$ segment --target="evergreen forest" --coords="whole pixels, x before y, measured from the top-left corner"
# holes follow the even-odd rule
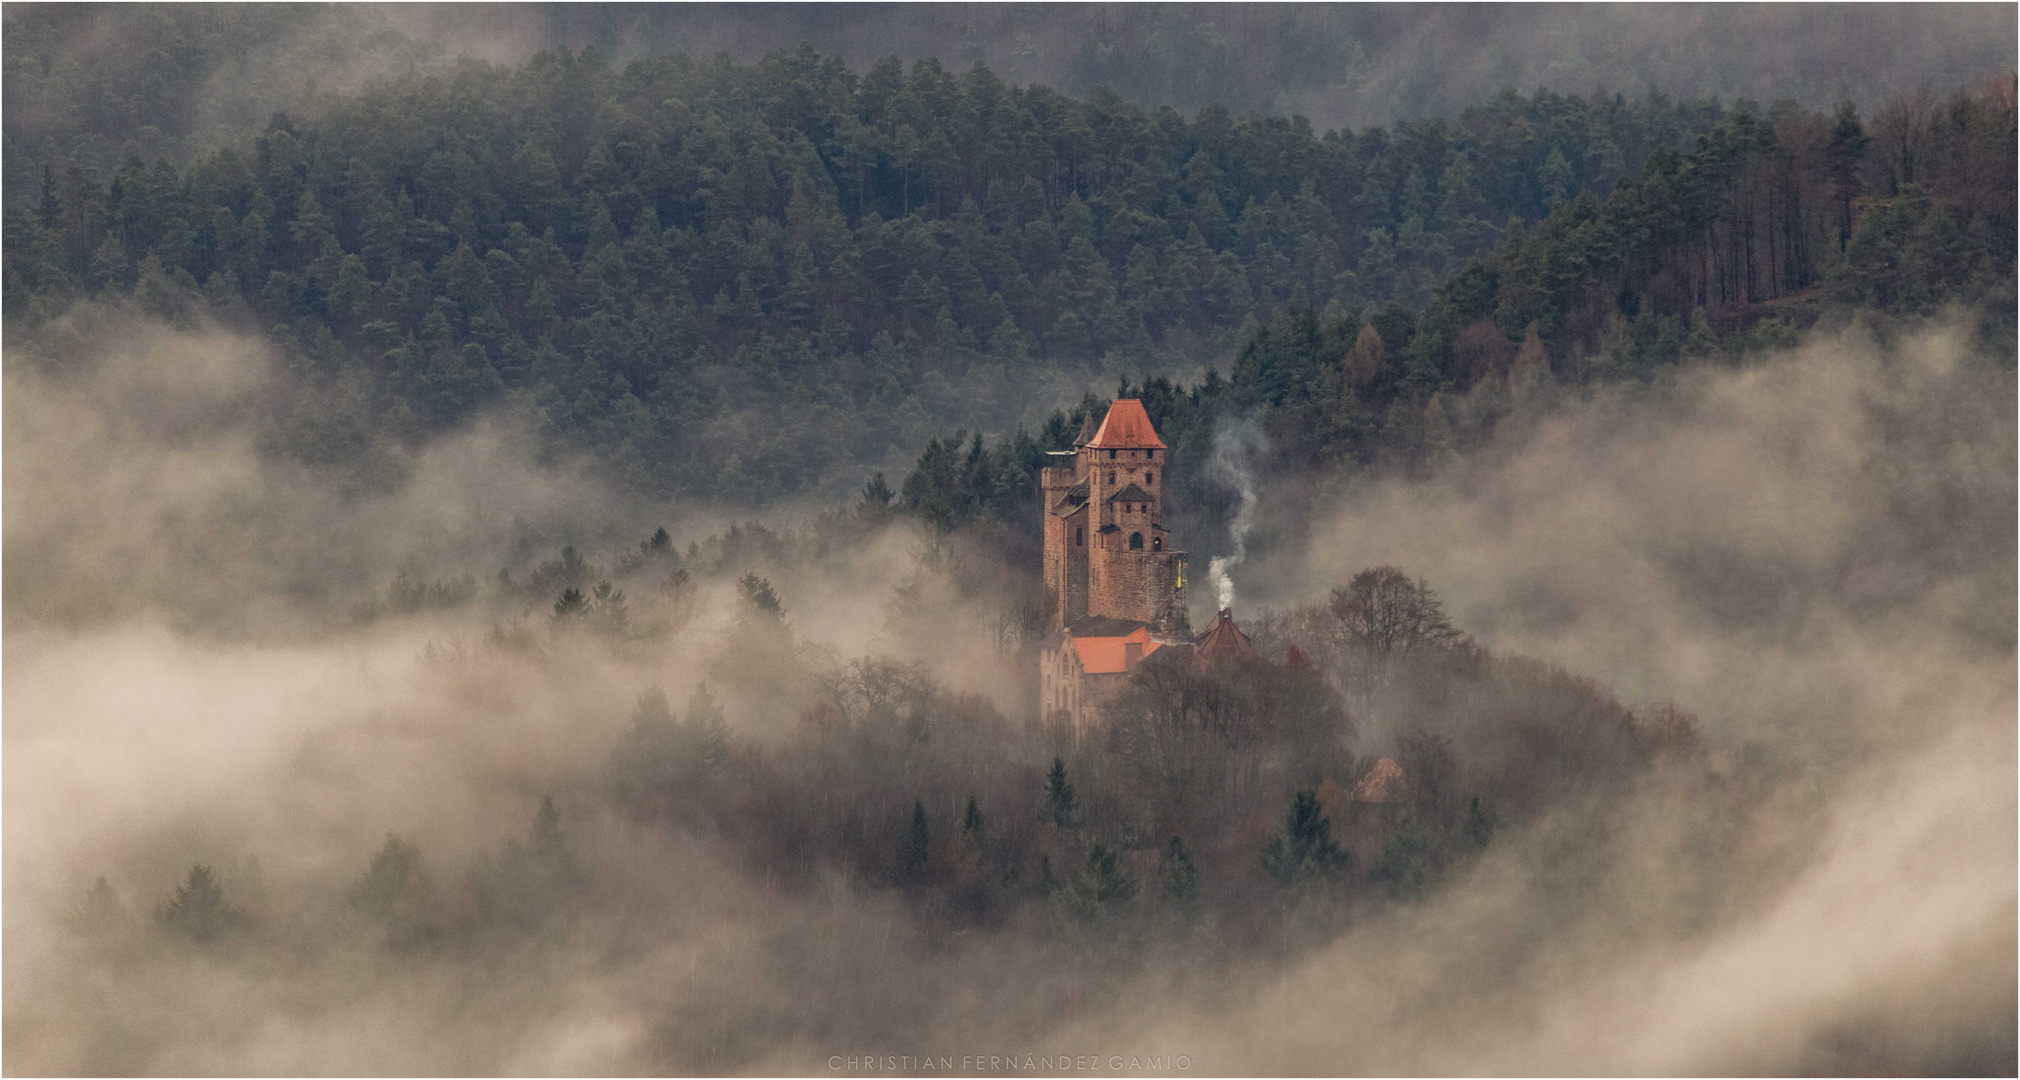
[[[1054,409],[1125,380],[1164,379],[1204,419],[1256,409],[1291,459],[1420,457],[1497,409],[1477,388],[1517,366],[1558,382],[1651,377],[1689,355],[1738,354],[1811,323],[1826,302],[1907,312],[2006,292],[2013,260],[2012,79],[1889,98],[1877,114],[1611,93],[1506,92],[1452,117],[1321,133],[1297,117],[1145,109],[1098,87],[1082,98],[1005,82],[986,68],[879,60],[862,73],[807,46],[752,62],[670,55],[613,66],[591,47],[502,66],[466,61],[381,77],[297,120],[276,111],[256,134],[174,162],[131,152],[109,171],[89,150],[112,116],[155,133],[190,124],[192,88],[171,63],[127,101],[90,96],[29,126],[10,109],[5,311],[18,339],[61,364],[60,324],[83,299],[123,297],[170,321],[209,319],[270,338],[291,376],[264,406],[271,451],[389,484],[406,452],[481,415],[508,415],[556,453],[590,453],[626,488],[645,495],[752,508],[799,495],[834,500],[957,431],[1000,434],[987,491],[965,491],[943,517],[1022,495],[1037,451],[1060,446]],[[62,97],[78,77],[39,9],[10,17],[9,96]]]
[[[1986,1075],[2020,1069],[2014,1023],[2017,403],[2015,9],[2002,5],[592,5],[22,5],[0,11],[0,333],[5,335],[5,1050],[15,1071],[50,1075],[562,1074]],[[1121,671],[1093,671],[1043,585],[1039,472],[1120,398],[1139,399],[1169,451],[1157,502],[1198,632],[1119,645]]]

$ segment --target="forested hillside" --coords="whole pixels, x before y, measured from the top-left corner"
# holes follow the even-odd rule
[[[2016,885],[2016,100],[2011,6],[804,5],[6,6],[0,332],[4,334],[5,921],[0,1050],[25,1075],[684,1075],[953,1072],[1083,1068],[1218,1075],[2007,1075],[2017,1072]],[[1045,589],[1037,470],[1120,397],[1140,399],[1169,452],[1153,499],[1197,637],[1090,638]],[[1088,611],[1152,599],[1110,553]],[[1349,125],[1294,115],[1309,100],[1363,116]]]
[[[1101,85],[1151,110],[1167,104],[1187,114],[1217,102],[1236,114],[1308,115],[1318,128],[1384,126],[1400,119],[1455,116],[1508,88],[1586,94],[1599,85],[1637,96],[1654,89],[1678,98],[1792,100],[1818,110],[1845,99],[1870,112],[1890,95],[1925,85],[1952,86],[2014,66],[2014,9],[1998,4],[1881,5],[1050,4],[779,4],[527,3],[508,5],[11,5],[7,14],[8,200],[32,196],[44,139],[55,139],[100,179],[116,171],[127,150],[175,161],[257,133],[275,108],[305,116],[378,74],[446,69],[454,55],[515,64],[543,51],[591,48],[616,65],[669,54],[728,55],[745,62],[810,41],[862,73],[879,58],[936,59],[959,71],[979,61],[1018,84],[1040,83],[1079,98]]]
[[[729,53],[744,58],[814,40],[860,68],[885,55],[988,65],[1016,81],[1045,83],[1077,96],[1103,85],[1150,108],[1167,104],[1187,112],[1220,102],[1235,113],[1306,114],[1320,127],[1362,127],[1425,116],[1453,116],[1509,87],[1585,94],[1599,85],[1638,93],[1653,88],[1677,97],[1788,99],[1818,109],[1844,99],[1870,110],[1891,94],[1927,83],[1952,84],[2011,67],[2014,55],[2014,13],[1998,5],[1429,4],[971,4],[928,7],[888,4],[665,7],[590,3],[526,6],[501,19],[495,12],[436,11],[421,32],[495,50],[594,46],[605,55],[625,59],[672,51]]]
[[[9,14],[9,193],[5,221],[7,318],[25,357],[63,358],[59,321],[92,316],[78,300],[126,297],[171,320],[209,318],[270,337],[296,376],[268,402],[267,449],[379,482],[398,476],[405,452],[480,415],[499,412],[537,431],[548,452],[584,451],[629,489],[753,508],[788,495],[838,496],[961,430],[959,452],[934,445],[904,503],[947,526],[979,513],[1022,522],[1038,452],[1062,444],[1082,412],[1047,415],[1053,405],[1136,378],[1197,471],[1222,416],[1256,418],[1280,464],[1421,467],[1475,443],[1531,384],[1652,377],[1680,359],[1783,343],[1827,306],[1916,311],[1957,296],[1988,296],[2001,334],[2013,259],[2013,81],[2007,76],[1941,98],[1926,90],[1891,98],[1874,114],[1614,95],[1504,94],[1455,118],[1318,134],[1301,120],[1142,108],[1101,90],[1080,100],[971,69],[880,61],[862,75],[806,47],[749,64],[676,55],[611,67],[594,51],[544,53],[519,66],[440,62],[395,31],[260,8],[134,18],[164,34],[122,99],[97,69],[81,70],[59,17]],[[296,118],[273,112],[255,136],[188,153],[274,95],[270,52],[284,41],[301,62],[344,60],[377,76]],[[1206,532],[1230,496],[1194,472],[1173,499]],[[248,88],[221,96],[198,76],[236,58]],[[130,155],[100,183],[110,131]],[[41,163],[25,198],[20,159]],[[1007,433],[993,448],[968,433]]]
[[[554,445],[589,449],[640,490],[754,504],[797,493],[848,491],[875,465],[910,458],[932,433],[963,426],[1002,430],[1117,374],[1194,370],[1234,350],[1247,324],[1288,305],[1342,312],[1391,299],[1415,306],[1462,260],[1490,249],[1510,220],[1540,217],[1555,202],[1608,187],[1718,121],[1715,103],[1509,95],[1457,119],[1319,135],[1297,121],[1143,110],[1106,94],[1080,101],[971,70],[880,62],[864,77],[804,48],[751,66],[674,57],[612,69],[594,54],[545,54],[516,69],[465,63],[446,76],[379,81],[308,123],[277,114],[260,137],[175,166],[132,158],[102,186],[74,163],[46,168],[37,198],[7,208],[7,313],[30,333],[82,297],[127,294],[167,318],[213,317],[272,336],[298,374],[296,398],[276,404],[273,447],[313,462],[356,465],[500,407],[530,419]]]
[[[1189,385],[1156,376],[1117,393],[1140,397],[1173,453],[1166,514],[1197,553],[1222,554],[1236,493],[1214,460],[1215,437],[1238,418],[1257,422],[1255,473],[1281,483],[1339,485],[1377,469],[1422,478],[1487,440],[1498,423],[1569,389],[1597,382],[1656,383],[1688,361],[1740,362],[1750,354],[1791,344],[1820,319],[1863,319],[1878,327],[1960,302],[1990,355],[2014,357],[2015,151],[2014,83],[2006,78],[1938,99],[1923,93],[1889,101],[1869,124],[1847,105],[1825,115],[1785,106],[1764,114],[1745,102],[1681,153],[1661,147],[1638,177],[1623,177],[1604,198],[1585,193],[1561,202],[1534,226],[1512,225],[1493,250],[1457,268],[1419,309],[1397,301],[1336,312],[1293,303],[1244,337],[1227,379],[1215,373]],[[980,517],[1036,530],[1035,478],[1045,450],[1067,447],[1083,415],[1106,404],[1091,398],[1027,436],[929,447],[903,489],[908,508],[948,525]]]

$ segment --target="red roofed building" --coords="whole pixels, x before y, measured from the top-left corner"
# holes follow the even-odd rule
[[[1403,784],[1404,778],[1400,766],[1391,758],[1380,758],[1354,788],[1354,802],[1382,806],[1402,802],[1404,790]]]
[[[1117,399],[1112,404],[1089,446],[1097,450],[1132,449],[1166,449],[1165,445],[1157,435],[1139,399]]]
[[[1353,787],[1344,818],[1336,821],[1341,842],[1352,854],[1357,865],[1372,865],[1380,852],[1383,841],[1392,831],[1408,800],[1406,776],[1397,762],[1387,757],[1377,760]]]
[[[1220,661],[1252,658],[1256,655],[1249,637],[1236,625],[1228,609],[1221,609],[1213,625],[1195,640],[1195,662],[1210,663]]]
[[[1190,643],[1182,552],[1174,550],[1160,521],[1167,450],[1138,399],[1117,399],[1097,426],[1090,416],[1072,450],[1051,452],[1055,465],[1041,470],[1040,481],[1044,520],[1044,580],[1054,608],[1054,633],[1041,650],[1042,709],[1047,717],[1064,712],[1078,731],[1085,727],[1092,707],[1114,691],[1138,662],[1168,643]]]

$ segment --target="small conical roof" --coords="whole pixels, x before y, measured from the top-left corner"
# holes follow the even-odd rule
[[[1229,610],[1222,608],[1213,624],[1195,639],[1195,656],[1201,663],[1223,659],[1253,657],[1255,652],[1248,636],[1240,630],[1234,621]]]
[[[1090,412],[1084,419],[1080,431],[1073,444],[1076,448],[1088,445],[1093,441],[1099,429],[1096,419]]]

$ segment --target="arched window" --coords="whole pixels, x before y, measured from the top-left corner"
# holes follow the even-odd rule
[[[1152,552],[1162,552],[1162,537],[1153,537],[1152,544]]]
[[[1108,483],[1113,486],[1116,482],[1116,475],[1115,471],[1111,470],[1108,476]]]
[[[1143,538],[1141,533],[1133,533],[1130,538],[1129,545],[1129,549],[1133,551],[1141,551],[1143,548]]]

